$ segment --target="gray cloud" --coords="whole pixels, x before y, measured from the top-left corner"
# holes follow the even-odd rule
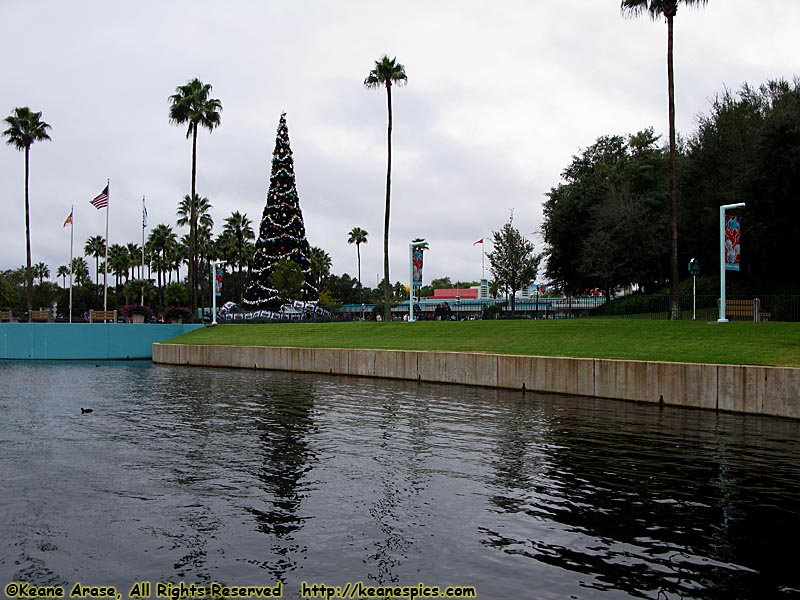
[[[480,250],[471,243],[504,225],[513,207],[516,224],[540,246],[541,203],[572,156],[604,134],[633,132],[649,126],[666,132],[666,29],[663,23],[621,17],[617,2],[439,1],[410,0],[401,6],[363,0],[349,2],[191,1],[112,3],[96,0],[73,3],[44,0],[33,2],[0,1],[0,19],[6,26],[0,44],[0,109],[6,117],[15,106],[28,105],[52,125],[52,142],[36,144],[31,153],[32,255],[54,269],[68,261],[69,231],[60,226],[74,203],[76,247],[81,249],[87,237],[103,232],[105,215],[87,203],[111,178],[111,243],[140,242],[140,197],[147,197],[150,224],[175,222],[175,205],[189,190],[191,148],[183,129],[167,123],[168,97],[177,86],[196,76],[211,84],[224,106],[221,128],[199,138],[198,192],[210,198],[217,230],[232,211],[246,212],[257,226],[263,210],[278,116],[286,110],[309,241],[331,253],[334,272],[356,274],[355,249],[346,243],[347,232],[357,225],[371,232],[361,268],[368,286],[382,269],[386,107],[385,92],[364,90],[362,83],[374,60],[387,51],[406,66],[410,82],[393,93],[395,115],[391,247],[393,281],[407,278],[407,241],[420,235],[430,241],[425,277],[479,278]],[[688,134],[712,97],[722,89],[798,73],[794,26],[800,16],[800,4],[793,0],[772,0],[767,4],[712,0],[704,10],[681,9],[675,24],[678,130]],[[6,145],[0,151],[0,198],[5,216],[0,221],[0,269],[24,264],[23,155]]]

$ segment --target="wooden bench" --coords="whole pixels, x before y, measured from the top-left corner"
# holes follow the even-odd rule
[[[30,314],[31,314],[31,321],[40,322],[49,322],[52,318],[50,310],[32,310]]]
[[[0,311],[0,322],[11,322],[13,317],[12,313],[9,309],[8,311]]]
[[[726,300],[726,317],[730,320],[741,320],[756,321],[768,320],[771,314],[767,313],[762,313],[760,309],[760,300],[757,298],[746,300]]]
[[[107,321],[116,322],[117,314],[117,310],[111,311],[90,310],[89,317],[89,323],[100,322],[105,322]]]

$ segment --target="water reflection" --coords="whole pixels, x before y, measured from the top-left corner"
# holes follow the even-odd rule
[[[269,536],[272,554],[278,558],[264,566],[276,580],[285,581],[285,572],[294,570],[300,557],[307,549],[304,545],[295,543],[292,534],[302,528],[305,518],[301,513],[301,504],[305,494],[306,485],[302,481],[316,459],[314,453],[309,444],[309,437],[316,431],[313,419],[314,390],[310,380],[292,381],[292,386],[278,386],[267,388],[263,395],[258,395],[260,411],[254,422],[259,433],[261,461],[260,467],[255,473],[264,492],[261,502],[249,505],[244,508],[254,516],[257,530]]]
[[[790,597],[800,594],[793,553],[781,544],[800,535],[800,423],[561,396],[531,395],[459,387],[279,373],[126,364],[0,364],[0,540],[0,582],[21,579],[42,584],[90,581],[126,587],[134,580],[247,583],[284,582],[286,598],[298,598],[300,580],[336,583],[475,585],[481,597],[669,598]],[[80,415],[80,405],[96,409],[91,415]]]

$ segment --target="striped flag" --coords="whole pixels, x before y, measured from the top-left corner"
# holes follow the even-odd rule
[[[481,239],[480,239],[473,243],[473,246],[479,244],[483,244],[484,241],[482,237]]]
[[[98,195],[92,200],[90,202],[97,210],[108,207],[108,193],[109,189],[108,184],[102,192]]]
[[[144,230],[147,226],[147,212],[145,204],[145,200],[143,196],[142,205],[142,227]]]
[[[64,227],[73,223],[73,211],[71,211],[67,218],[65,220],[63,224],[63,228]]]

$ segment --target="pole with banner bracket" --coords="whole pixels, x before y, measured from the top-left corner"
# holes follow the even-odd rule
[[[728,322],[726,315],[726,271],[725,248],[725,228],[726,210],[745,207],[746,203],[735,203],[737,204],[721,205],[719,211],[720,239],[720,290],[719,317],[717,322],[722,323]]]

